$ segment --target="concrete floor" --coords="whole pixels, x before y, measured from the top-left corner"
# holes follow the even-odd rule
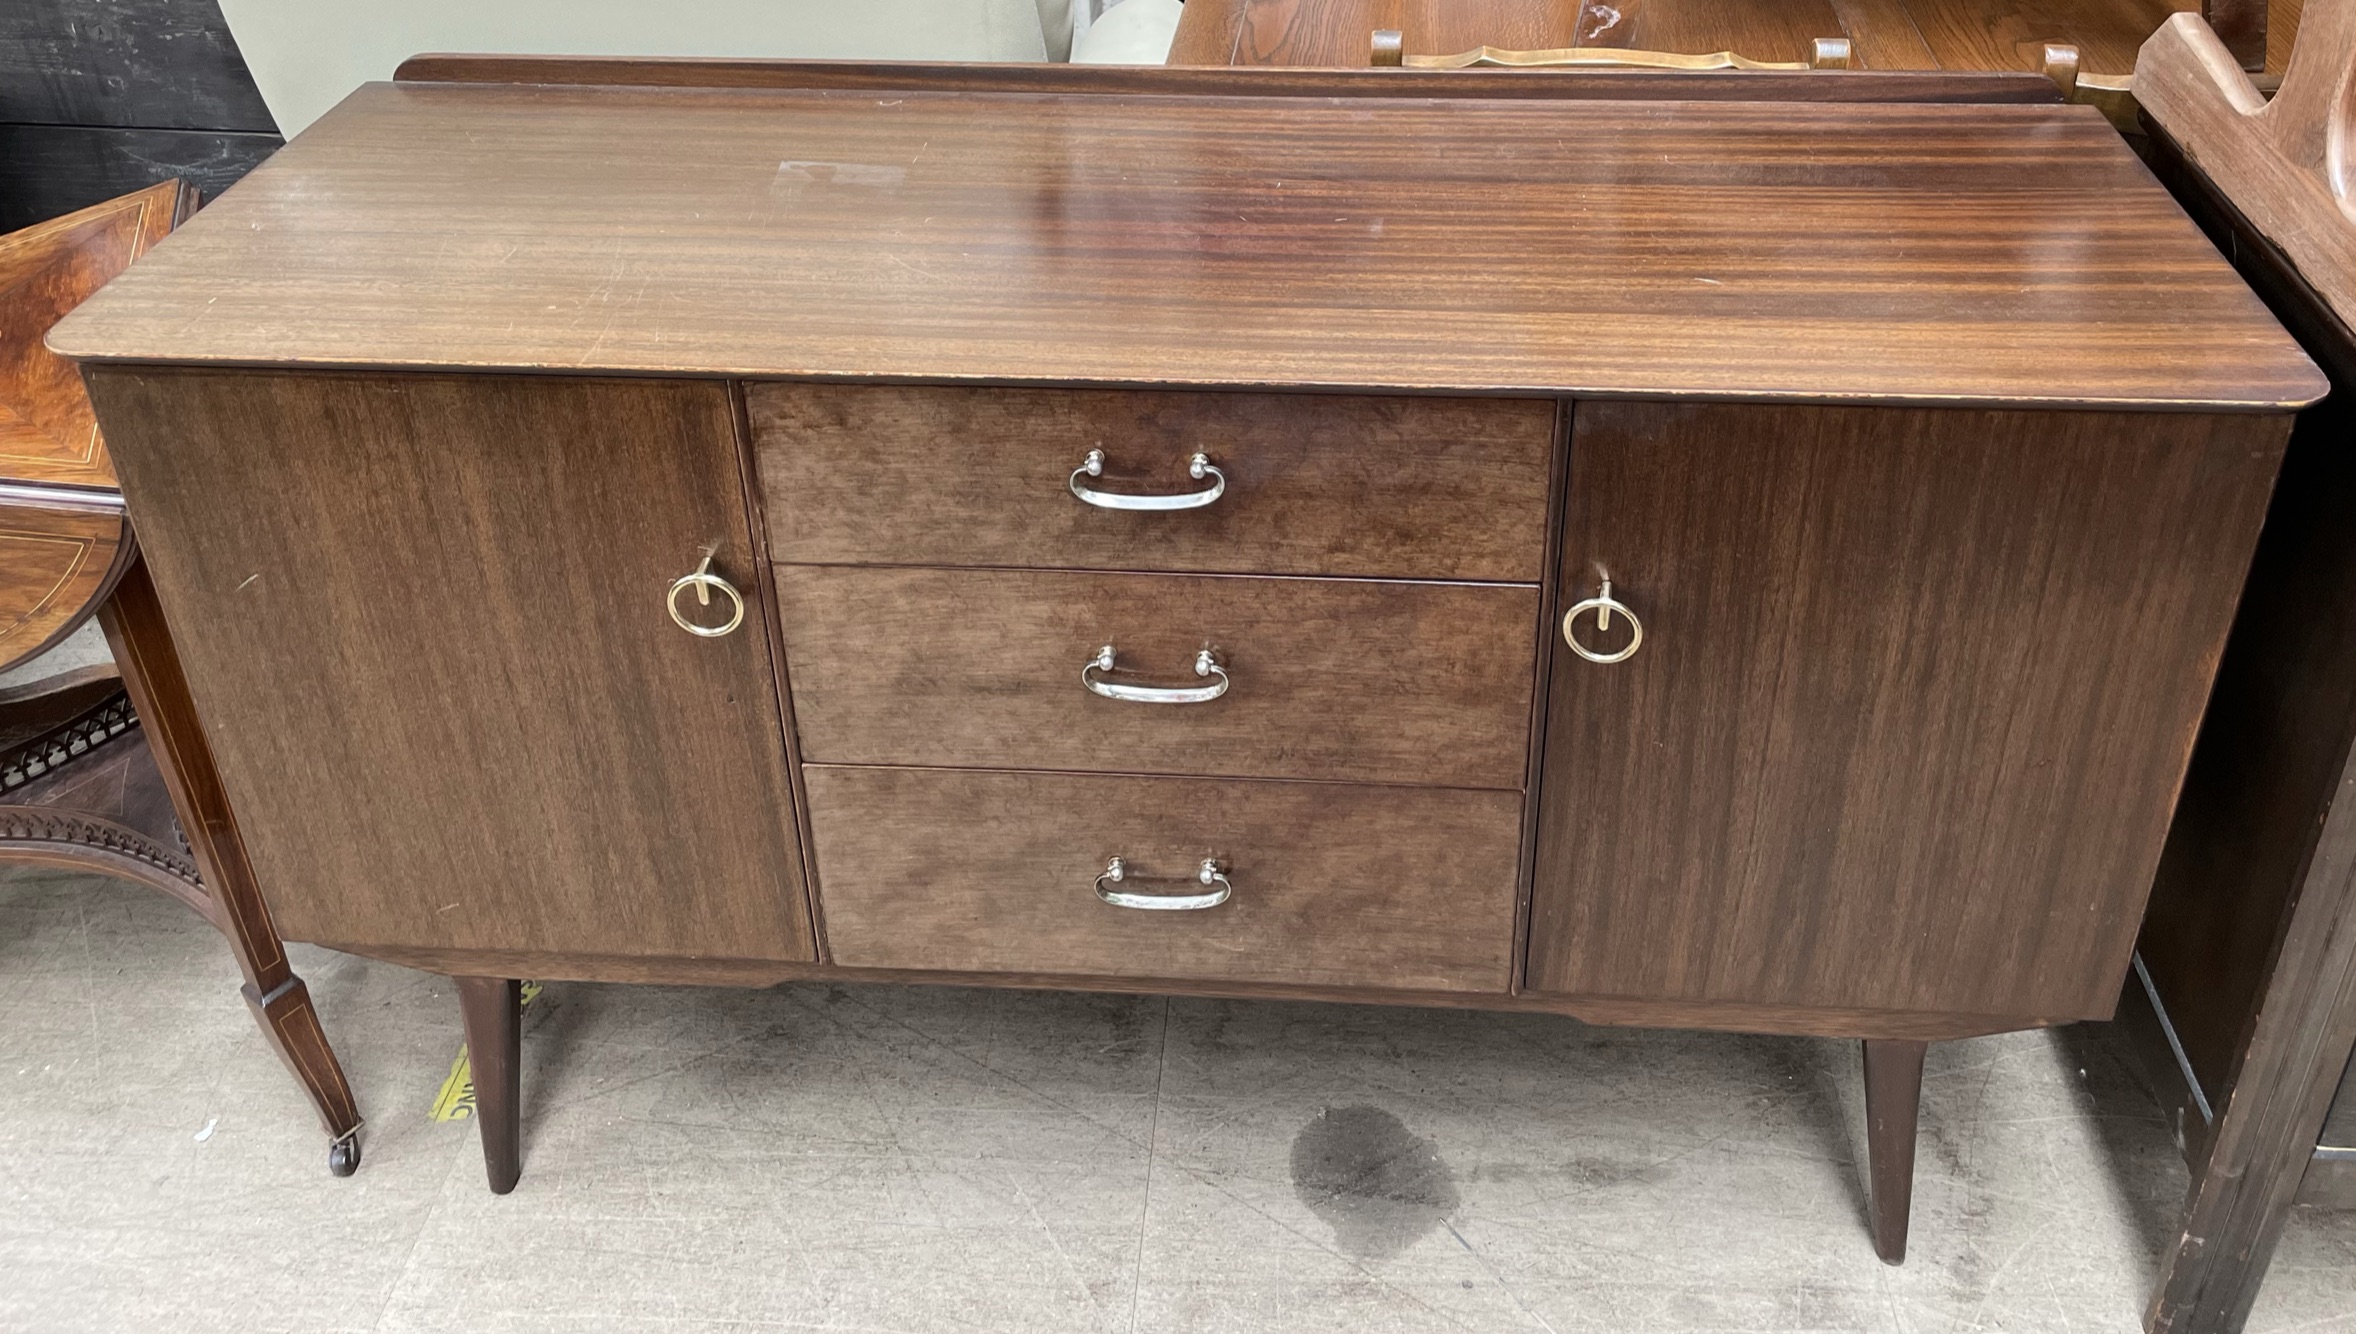
[[[0,689],[31,684],[81,668],[103,664],[112,665],[112,657],[98,622],[93,619],[83,623],[75,632],[40,656],[0,673]]]
[[[163,897],[101,881],[21,870],[0,878],[0,1330],[15,1331],[1114,1331],[2133,1331],[2186,1174],[2114,1038],[2097,1028],[2002,1036],[1935,1047],[1927,1081],[1912,1258],[1898,1270],[1877,1263],[1865,1234],[1859,1077],[1850,1043],[1585,1028],[1565,1019],[1315,1005],[814,985],[759,992],[551,985],[526,1014],[525,1179],[512,1197],[487,1194],[472,1126],[428,1117],[459,1042],[451,989],[435,977],[301,947],[295,951],[369,1119],[360,1174],[332,1180],[316,1121],[249,1023],[227,954],[208,928]],[[2295,1223],[2251,1330],[2356,1333],[2356,1215],[2317,1215]]]

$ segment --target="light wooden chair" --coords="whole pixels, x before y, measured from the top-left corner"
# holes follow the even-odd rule
[[[2179,802],[2137,949],[2137,967],[2120,1011],[2178,1125],[2194,1181],[2181,1227],[2165,1252],[2147,1324],[2157,1334],[2230,1334],[2243,1326],[2294,1204],[2356,1205],[2356,737],[2356,393],[2356,48],[2356,0],[2310,0],[2278,92],[2269,100],[2217,35],[2192,14],[2174,16],[2140,50],[2134,86],[2151,130],[2151,164],[2333,381],[2333,396],[2300,416]]]

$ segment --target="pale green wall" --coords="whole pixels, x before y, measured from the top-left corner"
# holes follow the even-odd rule
[[[709,55],[1036,61],[1068,54],[1071,0],[221,0],[221,9],[282,132],[291,137],[363,82],[386,79],[402,58],[423,51],[586,54]]]

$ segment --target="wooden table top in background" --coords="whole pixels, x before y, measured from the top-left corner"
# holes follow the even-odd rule
[[[1814,38],[1849,37],[1855,68],[1878,70],[2039,71],[2045,42],[2075,43],[2088,73],[2124,75],[2133,69],[2137,47],[2174,11],[2201,9],[2197,0],[1753,0],[1189,0],[1169,60],[1171,64],[1357,66],[1368,63],[1371,32],[1382,27],[1401,30],[1410,54],[1453,54],[1486,45],[1511,49],[1618,47],[1693,54],[1728,49],[1757,60],[1806,61]],[[2296,31],[2298,0],[2277,0],[2268,30]]]
[[[2324,381],[2094,110],[2081,107],[1169,97],[1005,95],[395,84],[366,86],[56,328],[51,346],[81,358],[364,366],[433,366],[1013,383],[1365,386],[1494,393],[2274,409],[2312,400]]]
[[[0,481],[114,491],[116,478],[79,376],[72,364],[42,347],[45,332],[84,298],[167,235],[181,215],[193,210],[193,199],[178,182],[167,182],[0,237],[0,394]]]

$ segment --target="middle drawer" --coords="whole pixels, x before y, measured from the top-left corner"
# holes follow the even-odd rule
[[[1525,586],[1258,577],[780,565],[775,578],[802,758],[807,762],[1294,778],[1513,789],[1525,784],[1539,593]],[[1225,691],[1191,704],[1107,697],[1088,682],[1121,694]],[[1112,669],[1094,666],[1110,646]]]

